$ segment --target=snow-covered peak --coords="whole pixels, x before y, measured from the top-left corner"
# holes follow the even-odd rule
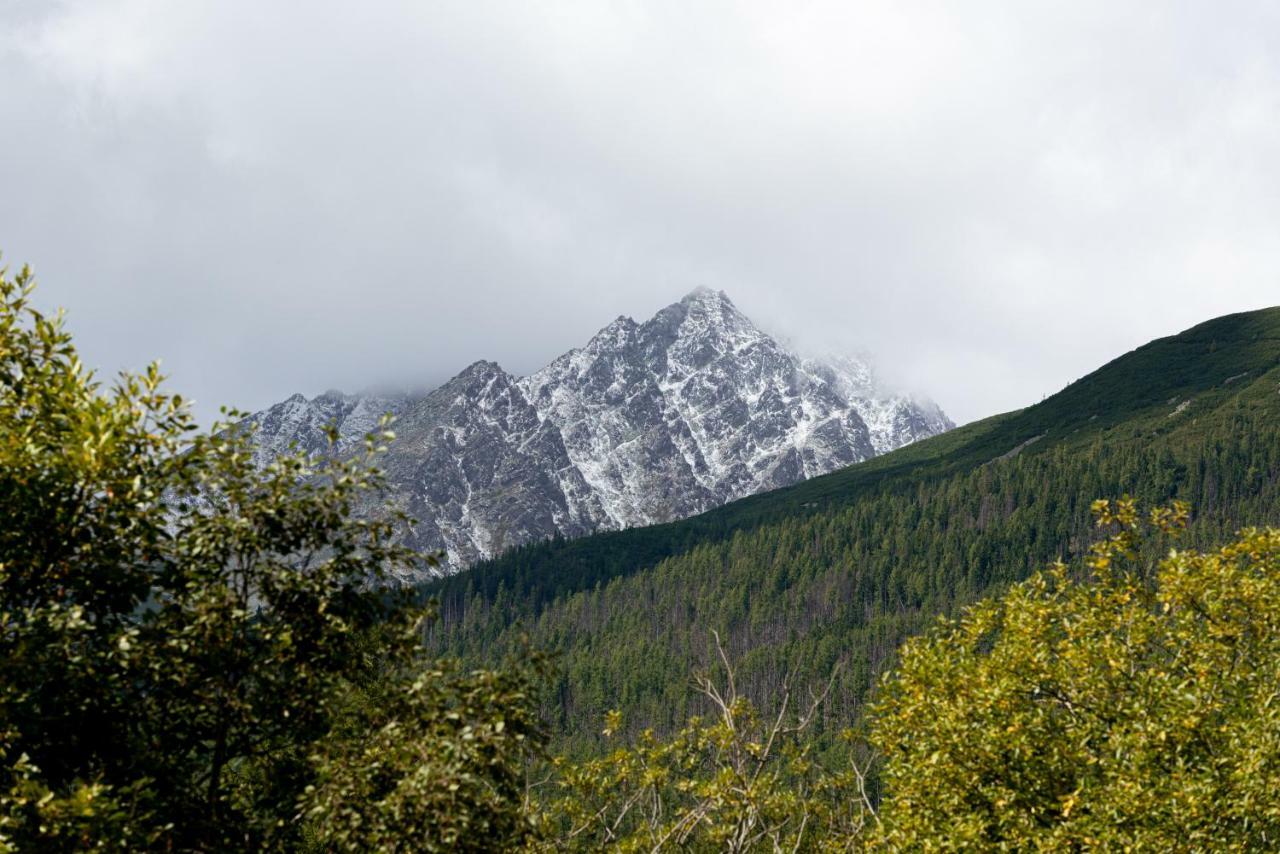
[[[259,446],[265,459],[292,443],[322,453],[325,424],[338,423],[341,449],[372,429],[383,410],[398,414],[397,435],[386,462],[393,499],[421,522],[408,541],[424,550],[445,550],[453,570],[529,540],[661,522],[697,513],[735,499],[825,473],[952,427],[937,405],[883,389],[869,360],[857,357],[805,358],[755,325],[723,292],[700,287],[641,323],[621,315],[586,341],[525,378],[513,377],[492,361],[477,361],[432,393],[410,396],[324,394],[310,401],[297,395],[249,419],[261,427]]]
[[[485,380],[497,376],[508,376],[498,363],[487,360],[477,360],[462,370],[451,382],[459,380]]]
[[[674,322],[682,338],[725,338],[730,339],[763,337],[763,333],[737,308],[724,292],[700,287],[692,291],[679,301],[659,311],[650,324],[666,327]]]
[[[737,312],[737,309],[724,291],[714,289],[704,286],[697,286],[680,300],[679,304],[692,308],[697,307],[707,311],[724,312],[724,311]]]
[[[406,395],[347,395],[331,391],[309,400],[297,393],[284,401],[247,418],[243,425],[255,431],[255,463],[263,465],[276,456],[295,450],[309,453],[344,452],[360,444],[365,436],[377,430],[381,417],[388,412],[394,416],[407,409],[413,399]],[[327,428],[331,425],[337,428],[338,438],[335,448],[331,449]]]
[[[734,305],[723,292],[701,288],[661,310],[638,328],[636,335],[644,359],[656,369],[673,377],[687,377],[724,357],[730,357],[757,344],[777,345]]]
[[[598,353],[626,348],[632,344],[639,326],[632,318],[625,316],[620,316],[595,334],[581,350],[588,353]]]

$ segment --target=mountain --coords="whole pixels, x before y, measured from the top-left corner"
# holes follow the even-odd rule
[[[573,747],[594,749],[601,715],[618,707],[632,729],[673,727],[699,709],[687,691],[691,669],[715,667],[709,633],[718,631],[737,666],[738,686],[759,703],[775,699],[786,676],[794,686],[817,685],[838,671],[827,714],[835,727],[853,720],[903,639],[977,598],[994,593],[1056,559],[1080,554],[1097,535],[1089,508],[1093,499],[1133,495],[1149,506],[1175,498],[1189,501],[1195,515],[1181,545],[1210,547],[1246,525],[1280,524],[1280,319],[1279,308],[1221,317],[1125,354],[1034,406],[986,419],[808,481],[749,497],[673,523],[525,546],[423,589],[440,601],[441,618],[429,639],[434,648],[476,662],[490,662],[522,649],[523,637],[555,655],[561,673],[549,694],[547,715]],[[1170,541],[1153,541],[1143,548],[1149,563],[1168,551]]]
[[[333,391],[309,400],[298,394],[246,420],[255,427],[260,462],[293,446],[309,452],[326,452],[325,425],[337,426],[339,454],[357,445],[385,411],[395,414],[397,438],[383,462],[395,502],[420,522],[407,542],[423,551],[444,551],[451,571],[525,543],[646,525],[687,517],[745,496],[793,484],[884,453],[954,427],[936,404],[881,389],[867,360],[852,358],[802,358],[759,329],[721,292],[700,288],[643,323],[621,316],[586,342],[527,377],[515,377],[493,362],[479,361],[439,388],[424,395],[344,395]]]

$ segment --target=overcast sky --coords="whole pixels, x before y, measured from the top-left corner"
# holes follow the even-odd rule
[[[257,409],[292,394],[388,383],[435,384],[480,357],[528,373],[622,313],[641,320],[700,284],[722,289],[762,326],[814,348],[872,352],[895,382],[930,394],[959,422],[1033,403],[1131,347],[1221,314],[1280,303],[1280,10],[1274,2],[799,2],[362,2],[0,0],[0,250],[9,266],[31,262],[41,282],[40,303],[65,306],[86,360],[109,373],[160,357],[176,388],[198,399],[205,419],[222,403]]]

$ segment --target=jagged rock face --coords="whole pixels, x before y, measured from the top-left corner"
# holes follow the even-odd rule
[[[309,400],[297,393],[281,403],[249,417],[246,422],[255,428],[255,462],[260,465],[293,446],[309,453],[325,453],[331,450],[326,428],[331,425],[337,428],[339,439],[334,449],[338,453],[346,453],[354,449],[366,435],[375,430],[384,414],[399,416],[409,406],[409,396],[360,395],[344,395],[334,390]]]
[[[435,391],[419,396],[347,396],[331,392],[309,401],[297,395],[252,417],[262,460],[294,444],[311,453],[326,449],[325,424],[337,424],[340,454],[360,441],[384,411],[395,413],[397,437],[384,461],[394,501],[420,521],[409,541],[415,547],[447,554],[446,570],[456,570],[515,545],[557,535],[572,536],[675,519],[703,511],[732,500],[822,474],[953,427],[935,403],[880,391],[868,363],[854,359],[803,359],[754,326],[722,293],[700,289],[641,324],[621,316],[586,343],[526,378],[513,377],[492,362],[478,362]]]
[[[806,369],[830,382],[838,393],[862,418],[869,430],[870,440],[876,455],[885,453],[951,429],[955,426],[935,402],[881,389],[868,359],[859,360],[846,356],[830,356],[822,360],[805,360]]]

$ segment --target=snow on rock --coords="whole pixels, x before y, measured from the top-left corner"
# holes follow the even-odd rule
[[[525,378],[513,377],[493,362],[476,362],[437,390],[421,395],[344,395],[333,391],[309,400],[297,395],[247,419],[254,426],[260,463],[292,446],[314,453],[327,452],[326,424],[338,427],[338,454],[356,448],[384,412],[395,414],[397,438],[384,460],[393,501],[420,521],[406,541],[419,549],[446,553],[445,571],[454,571],[515,545],[559,535],[570,536],[666,521],[695,514],[744,496],[794,483],[886,452],[954,427],[936,404],[882,389],[865,357],[802,358],[756,327],[722,292],[700,288],[643,323],[620,316],[586,343]]]

